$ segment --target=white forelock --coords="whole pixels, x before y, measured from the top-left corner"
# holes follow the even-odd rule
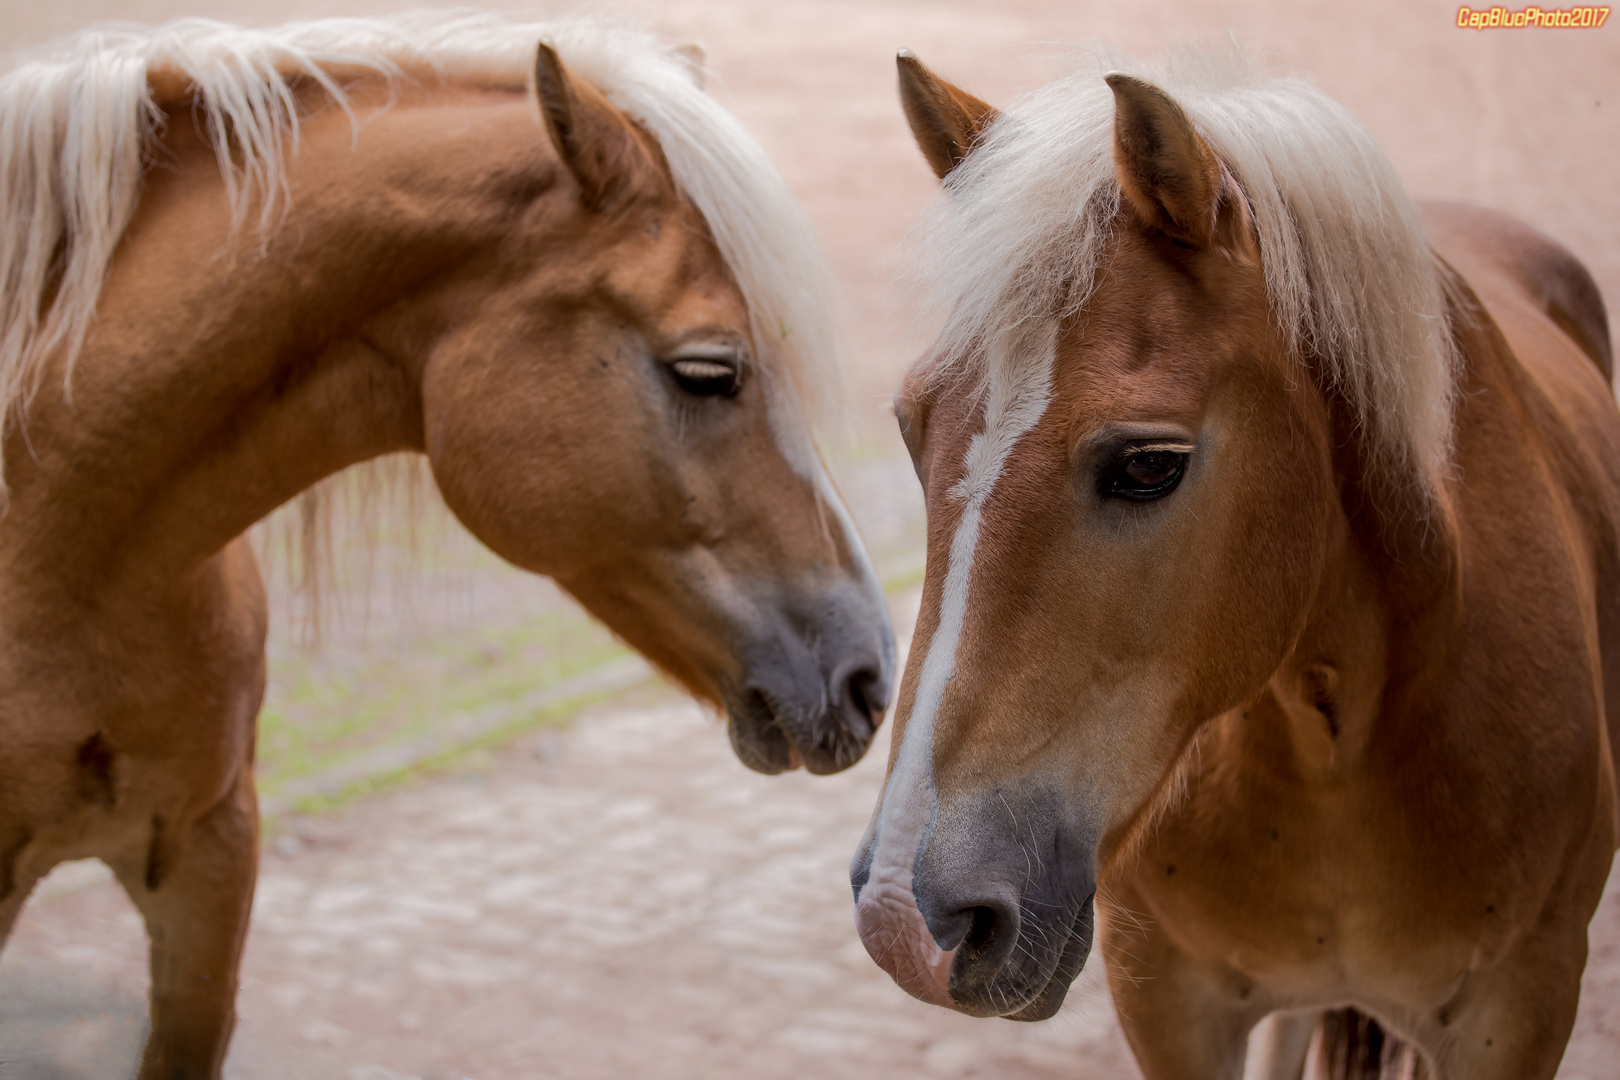
[[[366,69],[391,78],[452,78],[520,90],[532,84],[537,42],[548,41],[572,70],[592,82],[658,140],[676,181],[705,219],[749,306],[758,360],[781,407],[770,410],[784,449],[807,473],[820,471],[800,423],[800,410],[824,402],[835,378],[829,276],[812,229],[786,184],[751,135],[696,84],[690,55],[642,31],[595,19],[573,18],[524,25],[485,15],[420,13],[393,18],[320,20],[265,30],[243,29],[207,20],[183,20],[155,29],[95,27],[22,59],[0,78],[0,425],[20,422],[50,357],[65,349],[68,376],[90,325],[110,259],[138,204],[147,150],[165,118],[150,94],[147,72],[164,70],[194,84],[198,116],[216,151],[237,225],[255,208],[260,229],[274,228],[288,197],[286,157],[297,150],[299,112],[288,80],[300,76],[315,80],[345,109],[340,79]]]
[[[1456,358],[1446,315],[1441,272],[1417,221],[1415,208],[1380,148],[1348,111],[1302,80],[1263,76],[1233,49],[1186,54],[1154,69],[1119,56],[1090,54],[1079,69],[1015,102],[991,125],[915,230],[911,275],[922,288],[926,315],[944,326],[931,361],[935,378],[962,371],[981,378],[993,352],[985,344],[1004,339],[1019,326],[1081,310],[1095,285],[1095,272],[1118,221],[1121,197],[1113,158],[1114,99],[1102,73],[1119,69],[1153,82],[1174,97],[1241,186],[1257,227],[1273,320],[1303,362],[1316,365],[1352,404],[1382,466],[1412,464],[1428,484],[1449,462]]]

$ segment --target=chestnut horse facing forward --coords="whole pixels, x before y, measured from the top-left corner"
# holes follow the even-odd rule
[[[1615,744],[1620,714],[1620,439],[1606,318],[1593,281],[1568,252],[1511,219],[1481,210],[1412,206],[1379,150],[1350,116],[1314,89],[1207,56],[1152,81],[1123,73],[1081,73],[1041,90],[1004,116],[901,54],[901,94],[917,140],[948,190],[925,227],[920,265],[946,321],[934,353],[909,374],[896,409],[928,501],[930,557],[916,642],[902,685],[886,788],[852,868],[860,933],[871,955],[915,996],[970,1013],[1040,1020],[1056,1011],[1098,933],[1119,1018],[1148,1080],[1238,1080],[1255,1023],[1279,1012],[1261,1071],[1274,1080],[1299,1080],[1316,1025],[1318,1067],[1337,1076],[1408,1070],[1446,1080],[1545,1080],[1554,1076],[1575,1017],[1592,916],[1616,850]]]
[[[0,81],[0,305],[7,509],[0,533],[0,938],[36,882],[58,861],[95,855],[108,863],[144,916],[151,940],[151,1027],[141,1077],[217,1077],[224,1057],[256,868],[257,811],[250,764],[264,677],[265,596],[243,531],[323,476],[390,451],[423,451],[448,504],[475,535],[512,563],[550,576],[696,695],[726,705],[736,752],[754,769],[836,771],[860,758],[885,707],[894,656],[882,592],[809,438],[799,402],[823,377],[828,343],[818,254],[806,222],[761,150],[696,84],[692,63],[643,35],[584,22],[520,28],[478,18],[436,16],[402,21],[334,21],[263,33],[192,22],[149,33],[84,35]]]

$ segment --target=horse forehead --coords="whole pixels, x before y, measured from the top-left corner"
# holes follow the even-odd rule
[[[704,225],[674,200],[637,206],[615,230],[605,231],[598,239],[597,262],[618,302],[625,302],[643,314],[693,323],[737,324],[746,320],[747,304],[737,281]]]
[[[733,284],[732,274],[704,216],[684,195],[675,194],[651,204],[654,216],[648,227],[658,239],[673,241],[672,248],[678,252],[683,272],[694,277],[723,277],[728,284]]]
[[[929,482],[924,495],[930,509],[930,519],[943,516],[954,522],[961,509],[960,500],[950,492],[964,476],[968,465],[967,457],[975,439],[986,430],[986,394],[982,376],[938,377],[913,373],[902,392],[904,414],[900,422],[921,426],[926,434],[923,451],[928,461]]]
[[[642,282],[648,303],[660,311],[669,321],[696,329],[702,327],[741,327],[746,325],[748,311],[746,299],[717,251],[709,258],[692,258],[686,253],[677,251],[667,265],[651,271],[651,278]],[[639,260],[631,253],[625,257],[633,274],[646,273],[645,269],[638,267]]]
[[[1282,354],[1263,296],[1240,295],[1234,304],[1176,272],[1100,286],[1083,310],[1066,320],[1059,335],[1052,382],[1052,405],[1042,425],[1067,424],[1074,442],[1105,423],[1166,422],[1195,427],[1213,388],[1234,366]]]
[[[1076,337],[1076,329],[1095,340],[1131,342],[1138,356],[1218,339],[1270,337],[1270,310],[1263,271],[1257,261],[1219,247],[1195,252],[1180,248],[1165,238],[1144,233],[1139,227],[1118,228],[1098,265],[1085,305],[1067,319],[1059,342]]]
[[[1106,427],[1169,423],[1196,430],[1211,391],[1231,357],[1241,351],[1205,337],[1110,332],[1107,327],[1093,327],[1082,333],[1067,336],[1059,345],[1049,408],[1032,434],[1051,436],[1059,431],[1070,453]]]

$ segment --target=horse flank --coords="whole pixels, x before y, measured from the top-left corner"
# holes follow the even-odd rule
[[[644,32],[590,18],[519,24],[486,15],[420,13],[393,18],[320,20],[257,31],[194,18],[153,29],[96,27],[22,59],[0,81],[0,434],[24,422],[50,359],[65,352],[64,395],[93,318],[108,264],[139,203],[143,174],[166,119],[148,81],[192,88],[195,116],[215,148],[234,222],[240,228],[256,206],[260,233],[274,228],[291,195],[286,165],[299,143],[299,107],[290,83],[301,77],[319,84],[339,108],[348,108],[341,81],[365,72],[388,78],[454,79],[518,91],[532,85],[536,44],[543,39],[658,141],[677,183],[701,213],[749,305],[756,357],[779,403],[771,411],[783,449],[807,476],[819,469],[797,417],[824,410],[835,380],[829,277],[812,229],[781,176],[742,126],[700,88],[691,57]]]
[[[1159,85],[1177,100],[1243,190],[1256,225],[1273,317],[1293,349],[1347,399],[1370,440],[1371,460],[1384,469],[1414,468],[1423,486],[1431,487],[1450,460],[1452,400],[1457,360],[1446,315],[1441,272],[1419,225],[1414,207],[1380,148],[1348,111],[1302,80],[1263,76],[1236,49],[1185,54],[1155,70],[1106,53],[1017,102],[991,125],[914,231],[909,274],[923,296],[923,309],[942,329],[932,362],[932,379],[964,375],[981,380],[992,343],[1054,314],[1071,315],[1084,308],[1119,212],[1121,196],[1113,158],[1114,97],[1100,75],[1122,69]]]

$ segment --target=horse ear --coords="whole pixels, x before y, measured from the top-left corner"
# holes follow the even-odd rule
[[[702,46],[694,41],[673,46],[670,52],[686,67],[690,77],[697,88],[703,89],[705,84],[706,69],[706,54]]]
[[[552,47],[543,42],[539,44],[536,65],[536,89],[541,113],[556,152],[580,185],[586,204],[593,209],[603,209],[651,178],[653,164],[629,120],[590,83],[571,76]]]
[[[1116,97],[1114,154],[1116,173],[1125,198],[1146,225],[1160,229],[1173,238],[1200,247],[1209,246],[1215,235],[1224,174],[1219,159],[1194,129],[1182,108],[1160,88],[1133,76],[1115,72],[1104,77]]]
[[[919,147],[938,178],[942,180],[967,156],[982,133],[1000,115],[995,108],[938,77],[909,50],[903,49],[897,53],[899,92],[905,114]]]

